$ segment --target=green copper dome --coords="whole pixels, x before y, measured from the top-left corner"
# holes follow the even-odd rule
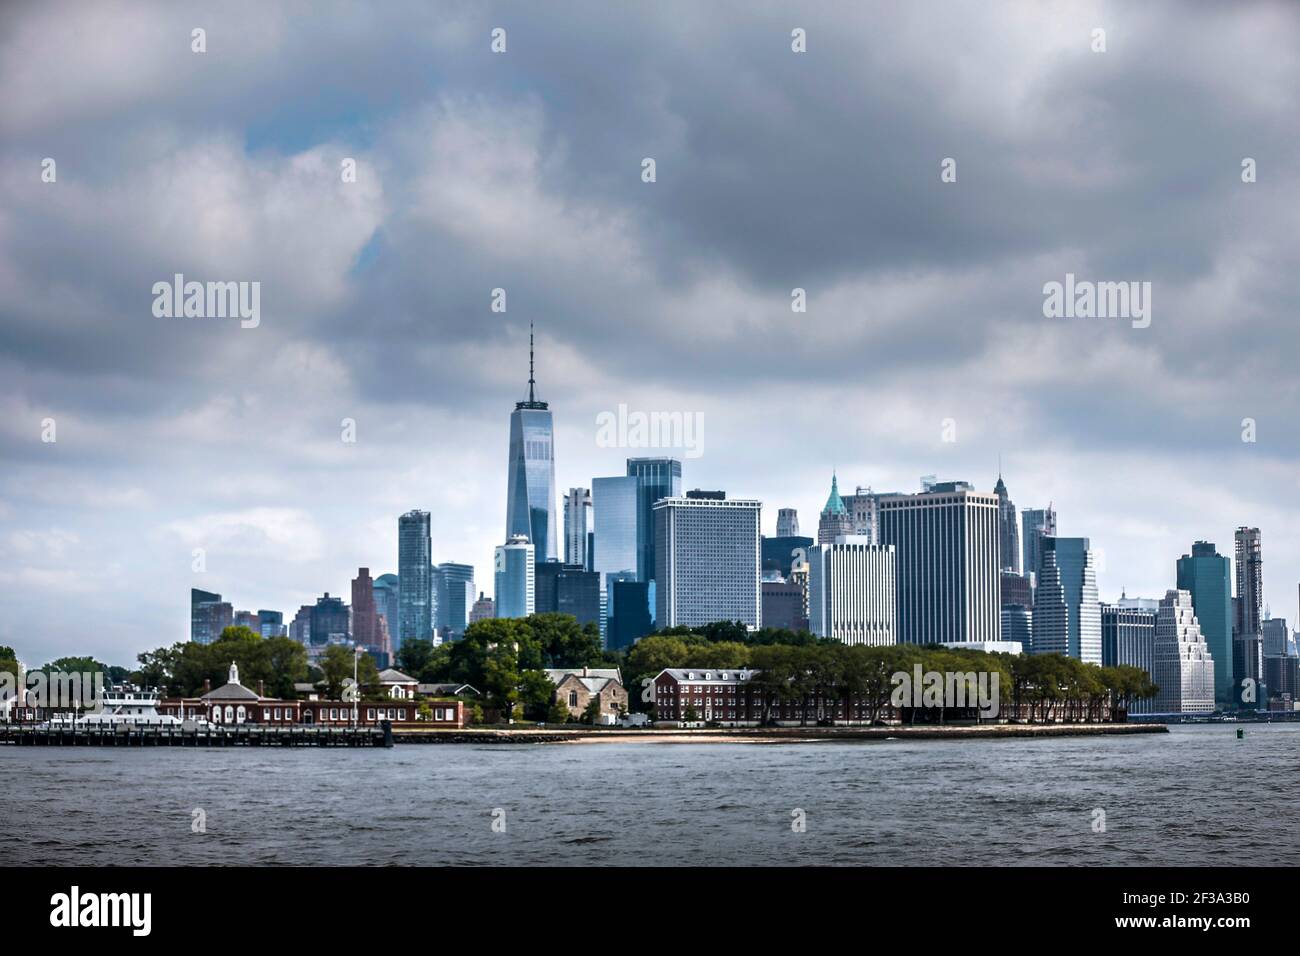
[[[847,510],[838,492],[837,477],[833,472],[832,485],[830,495],[824,508],[821,514],[847,514]]]

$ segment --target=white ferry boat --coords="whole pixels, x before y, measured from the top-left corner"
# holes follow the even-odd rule
[[[208,721],[201,717],[183,720],[173,715],[159,713],[157,707],[161,696],[155,691],[116,687],[103,693],[103,707],[97,711],[88,711],[78,715],[63,713],[53,715],[51,719],[39,725],[43,729],[110,728],[124,727],[199,728],[208,726]]]

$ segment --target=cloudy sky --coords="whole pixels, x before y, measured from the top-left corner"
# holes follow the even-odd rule
[[[528,322],[537,323],[539,393],[555,410],[559,487],[621,472],[628,450],[598,446],[596,416],[616,407],[703,415],[703,455],[685,462],[685,483],[763,500],[767,534],[780,507],[795,507],[810,530],[837,468],[842,489],[915,490],[922,473],[992,487],[999,463],[1018,506],[1056,505],[1062,534],[1089,536],[1102,553],[1101,596],[1161,596],[1193,539],[1208,538],[1229,554],[1236,525],[1263,529],[1266,596],[1274,615],[1295,619],[1300,565],[1296,349],[1300,311],[1300,8],[1289,4],[679,3],[92,4],[47,2],[9,5],[0,35],[0,635],[31,664],[79,651],[117,662],[187,637],[189,587],[219,591],[238,608],[294,610],[325,591],[345,594],[358,566],[395,572],[397,514],[414,507],[433,512],[434,559],[473,562],[489,594],[491,548],[503,538],[509,412],[526,391]],[[152,286],[178,273],[193,279],[261,282],[261,325],[242,329],[237,319],[154,317]],[[1153,320],[1045,318],[1043,286],[1070,272],[1085,280],[1151,282]],[[791,311],[793,288],[807,289],[807,312]],[[490,310],[492,289],[507,290],[507,312]],[[956,159],[957,182],[940,182],[943,159]],[[807,53],[791,51],[792,29],[806,30]],[[207,571],[192,571],[192,549],[206,549]],[[496,27],[506,30],[506,53],[490,50]],[[341,440],[343,418],[356,421],[356,442]],[[206,53],[192,51],[194,28],[206,30]],[[641,181],[644,158],[655,159],[656,182]],[[43,159],[55,159],[56,181],[42,181]]]

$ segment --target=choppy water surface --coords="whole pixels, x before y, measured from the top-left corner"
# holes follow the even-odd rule
[[[405,745],[390,749],[84,749],[0,747],[0,823],[10,864],[576,864],[589,849],[599,865],[894,864],[1224,865],[1300,863],[1300,815],[1294,813],[1300,725],[1247,726],[1243,741],[1232,726],[1174,727],[1169,735],[1041,740],[777,744]],[[191,832],[196,808],[204,812],[207,833]],[[806,832],[791,830],[796,808],[806,814]],[[496,809],[504,810],[505,833],[492,831]],[[1105,832],[1094,831],[1097,808],[1105,812]]]

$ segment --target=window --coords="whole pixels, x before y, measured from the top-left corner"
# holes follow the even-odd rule
[[[578,703],[578,699],[576,691],[570,691],[569,696],[569,707],[576,707]]]
[[[367,708],[367,720],[374,720],[376,716],[376,712],[374,708]]]

